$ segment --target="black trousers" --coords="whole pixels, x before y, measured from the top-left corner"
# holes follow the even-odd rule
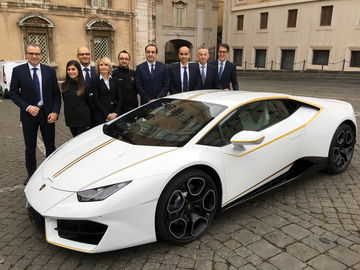
[[[34,117],[29,114],[26,118],[22,120],[22,126],[25,145],[25,153],[26,167],[29,177],[34,173],[37,167],[36,161],[36,157],[37,135],[38,129],[40,126],[40,131],[43,139],[46,151],[46,157],[50,155],[55,149],[55,123],[47,123],[47,117],[43,109],[41,109],[38,114],[38,115]]]

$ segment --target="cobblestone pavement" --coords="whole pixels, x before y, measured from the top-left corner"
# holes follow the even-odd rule
[[[68,250],[48,244],[40,233],[33,227],[28,218],[25,207],[25,198],[22,187],[22,183],[26,175],[24,167],[24,149],[21,128],[18,119],[19,115],[17,107],[8,100],[0,99],[0,269],[163,269],[212,269],[216,270],[235,269],[269,269],[317,269],[321,270],[360,269],[360,169],[359,138],[353,161],[347,171],[340,175],[331,175],[321,172],[285,186],[252,200],[247,203],[218,214],[212,225],[202,238],[189,244],[177,246],[159,242],[122,250],[99,254],[84,254]],[[306,80],[292,82],[286,81],[242,80],[241,87],[254,91],[276,91],[294,94],[336,98],[351,102],[357,112],[357,119],[360,124],[360,84],[337,81]],[[62,117],[57,124],[57,142],[58,146],[71,137]],[[44,158],[39,146],[38,156],[40,161]]]

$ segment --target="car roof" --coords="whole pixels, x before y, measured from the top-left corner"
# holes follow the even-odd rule
[[[285,94],[265,92],[236,91],[218,90],[199,90],[195,91],[191,91],[173,95],[171,97],[182,99],[195,100],[197,101],[213,103],[223,105],[230,107],[236,106],[245,102],[253,101],[266,98],[291,98],[292,96]]]

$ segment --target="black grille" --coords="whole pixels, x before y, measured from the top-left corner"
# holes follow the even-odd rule
[[[82,220],[57,220],[57,226],[56,230],[58,231],[59,237],[74,241],[90,244],[97,245],[100,241],[105,233],[107,229],[106,225],[90,221]]]
[[[45,233],[45,221],[44,217],[39,214],[35,209],[30,206],[29,208],[28,206],[28,212],[30,219],[32,223],[33,224],[43,233]]]

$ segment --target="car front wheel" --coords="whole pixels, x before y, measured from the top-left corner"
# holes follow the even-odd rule
[[[209,175],[202,171],[197,169],[190,169],[174,177],[168,184],[163,191],[159,199],[156,214],[156,227],[157,235],[169,242],[174,243],[186,243],[194,240],[203,234],[213,219],[217,209],[218,201],[218,193],[214,182]]]
[[[347,124],[341,124],[338,128],[333,136],[329,151],[326,170],[331,173],[336,174],[343,172],[347,168],[351,161],[353,155],[356,138],[355,137],[355,133],[351,127]]]

